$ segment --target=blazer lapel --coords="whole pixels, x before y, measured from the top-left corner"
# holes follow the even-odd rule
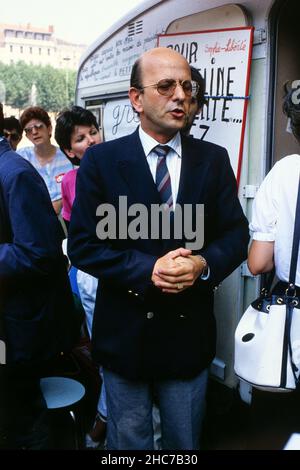
[[[123,152],[122,157],[118,162],[118,166],[120,173],[127,184],[131,192],[134,196],[137,202],[145,204],[147,206],[154,203],[160,204],[159,195],[150,170],[141,142],[139,138],[138,131],[130,136],[130,143],[122,148]]]
[[[207,160],[204,155],[199,152],[199,144],[195,150],[195,143],[193,142],[193,138],[182,137],[182,156],[180,180],[179,185],[177,199],[176,203],[180,205],[183,212],[183,204],[199,204],[204,202],[204,198],[205,184],[208,167],[209,166]],[[164,240],[163,246],[165,252],[184,246],[182,240],[173,239],[169,240]]]
[[[207,161],[201,153],[199,153],[199,146],[197,150],[193,144],[193,138],[189,137],[182,137],[182,159],[180,180],[177,199],[177,204],[183,205],[188,203],[191,204],[199,203],[203,202],[203,196],[200,195],[203,193],[208,166]]]
[[[125,180],[130,192],[134,197],[135,202],[142,203],[150,209],[150,204],[161,204],[160,198],[142,147],[137,131],[129,137],[129,142],[122,147],[122,156],[118,162],[118,169],[123,179]],[[199,150],[199,144],[196,150],[192,138],[182,138],[182,160],[180,180],[177,201],[178,204],[190,204],[203,203],[205,199],[204,193],[208,167],[209,167],[207,158]],[[166,252],[177,247],[182,246],[182,240],[177,241],[171,238],[170,240],[157,240],[156,243],[161,246],[162,252]]]

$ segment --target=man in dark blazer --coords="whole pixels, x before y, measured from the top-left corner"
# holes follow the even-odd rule
[[[60,354],[71,349],[76,338],[76,320],[74,316],[73,299],[71,292],[64,258],[61,246],[61,229],[44,182],[32,165],[12,150],[8,142],[3,136],[3,111],[0,103],[0,449],[45,449],[50,447],[47,413],[46,406],[41,393],[39,382]]]
[[[226,150],[213,144],[181,136],[180,131],[187,120],[191,98],[197,93],[198,87],[192,82],[189,64],[179,53],[167,48],[156,48],[144,53],[133,66],[129,95],[132,105],[140,117],[141,126],[131,135],[93,147],[87,151],[78,173],[76,197],[71,218],[68,249],[72,263],[78,268],[99,278],[93,328],[92,343],[94,358],[103,365],[108,409],[108,449],[153,449],[153,435],[151,415],[153,395],[157,396],[162,424],[162,448],[167,449],[198,449],[201,425],[204,414],[208,368],[215,354],[216,335],[213,311],[213,289],[247,257],[248,229],[237,195],[236,183]],[[169,237],[165,237],[161,225],[158,230],[159,236],[152,236],[159,223],[150,215],[153,207],[164,202],[167,209],[176,207],[175,213],[169,211],[171,228],[175,226],[175,216],[185,204],[193,209],[187,222],[194,231],[198,223],[196,205],[204,204],[204,245],[189,251],[185,234],[179,238],[172,229]],[[137,207],[148,212],[137,221],[133,216]],[[162,167],[165,174],[160,180]]]

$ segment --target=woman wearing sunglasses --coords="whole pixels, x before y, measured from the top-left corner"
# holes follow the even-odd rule
[[[44,180],[48,189],[52,203],[56,213],[60,214],[62,205],[61,186],[61,182],[64,174],[73,169],[73,165],[66,157],[62,151],[51,143],[52,127],[50,118],[47,112],[42,107],[28,107],[22,114],[20,118],[20,123],[22,128],[25,132],[26,136],[34,146],[25,147],[17,151],[19,154],[30,162],[37,170]]]

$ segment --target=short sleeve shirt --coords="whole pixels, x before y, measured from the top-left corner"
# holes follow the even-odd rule
[[[274,258],[276,269],[276,273],[279,279],[285,281],[289,281],[289,273],[293,236],[295,215],[300,171],[300,155],[294,154],[285,157],[277,162],[265,178],[260,187],[255,197],[252,214],[252,220],[250,224],[250,229],[254,240],[263,241],[274,241]],[[300,257],[298,257],[298,261],[296,277],[296,284],[300,286]]]
[[[62,216],[65,220],[70,221],[72,208],[75,197],[76,184],[76,180],[78,168],[77,168],[70,171],[64,175],[61,186],[62,194]]]
[[[55,156],[53,160],[45,165],[41,165],[36,156],[34,151],[34,147],[25,147],[17,150],[18,153],[32,164],[44,180],[48,189],[50,195],[51,201],[55,201],[61,198],[61,182],[64,175],[74,167],[61,150],[57,147]]]

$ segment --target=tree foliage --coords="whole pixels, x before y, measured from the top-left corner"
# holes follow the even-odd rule
[[[0,80],[5,88],[5,103],[15,108],[22,108],[35,104],[42,107],[48,111],[57,112],[66,106],[71,106],[74,102],[75,92],[76,72],[68,69],[56,69],[48,65],[46,66],[29,65],[24,62],[19,62],[15,64],[7,65],[0,62]]]

